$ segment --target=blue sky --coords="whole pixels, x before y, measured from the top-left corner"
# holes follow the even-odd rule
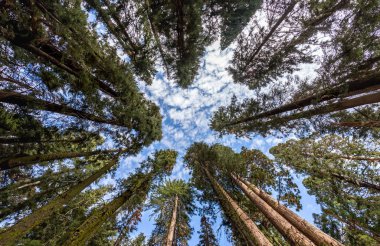
[[[194,82],[188,89],[181,89],[172,81],[168,81],[162,71],[158,72],[152,85],[147,85],[143,83],[139,83],[140,88],[148,98],[160,106],[163,117],[163,137],[161,141],[157,142],[146,148],[136,156],[127,158],[122,161],[116,173],[116,178],[127,178],[130,172],[142,161],[146,159],[148,155],[159,149],[174,149],[180,153],[171,178],[188,180],[190,171],[184,167],[182,158],[189,146],[194,142],[203,141],[209,144],[220,143],[230,147],[237,152],[243,147],[259,149],[268,155],[269,148],[287,140],[269,136],[265,138],[257,136],[251,139],[245,138],[237,138],[232,135],[225,136],[221,138],[209,128],[209,121],[214,111],[221,106],[228,105],[233,94],[237,95],[241,99],[254,96],[253,92],[245,86],[233,83],[232,79],[226,70],[233,54],[231,49],[220,51],[218,41],[207,48],[205,55],[202,61],[199,73]],[[295,178],[301,190],[303,210],[297,213],[312,223],[312,213],[319,213],[319,207],[315,202],[314,198],[308,195],[301,183],[301,179]],[[136,235],[142,232],[148,237],[153,229],[154,219],[149,211],[145,211],[137,231],[131,235]],[[193,216],[191,224],[194,230],[189,246],[198,244],[199,216]],[[222,229],[219,235],[220,245],[231,245],[227,241]],[[302,76],[311,73],[309,66],[304,66],[298,74]],[[109,183],[114,183],[114,179],[109,176],[102,182]],[[220,218],[214,226],[215,233],[220,226]]]

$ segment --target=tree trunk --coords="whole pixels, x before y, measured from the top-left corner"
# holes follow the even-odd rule
[[[380,192],[380,185],[379,185],[362,180],[358,179],[354,179],[346,175],[335,173],[331,173],[331,176],[339,179],[346,182],[360,187],[372,189]]]
[[[79,68],[77,64],[73,61],[64,57],[66,56],[59,50],[55,47],[46,43],[42,43],[38,44],[39,48],[31,44],[18,42],[12,39],[8,39],[11,43],[30,52],[35,55],[49,62],[71,74],[75,76],[80,80],[81,79],[80,72],[81,68]],[[93,78],[95,83],[99,86],[100,90],[109,95],[113,97],[118,97],[118,93],[113,89],[102,81],[94,77]]]
[[[118,149],[113,149],[109,150],[99,150],[88,152],[67,152],[47,154],[35,155],[26,156],[11,158],[5,158],[1,160],[0,161],[0,170],[5,170],[15,168],[21,166],[25,166],[33,164],[42,163],[40,162],[59,160],[70,158],[91,156],[101,154],[111,153],[119,151]]]
[[[238,177],[237,178],[241,181],[252,191],[257,195],[269,205],[276,211],[286,219],[294,226],[311,240],[317,245],[343,246],[343,245],[325,233],[320,230],[316,227],[300,217],[295,213],[283,205],[282,205],[265,192],[255,186],[247,181]]]
[[[150,11],[151,7],[150,6],[150,0],[144,0],[144,3],[146,11],[145,11],[148,18],[152,33],[159,51],[161,56],[162,62],[166,71],[167,76],[167,80],[171,78],[170,74],[170,70],[167,62],[165,59],[165,53],[162,47],[161,41],[153,21]]]
[[[266,34],[261,42],[255,50],[254,52],[249,58],[242,70],[243,71],[247,70],[246,69],[255,58],[256,56],[261,50],[271,37],[273,34],[281,24],[293,10],[295,6],[299,0],[293,0],[293,1],[289,3],[288,7],[286,8],[284,12],[272,27],[268,33]]]
[[[380,101],[380,92],[370,94],[363,96],[350,99],[342,100],[337,102],[304,111],[281,117],[277,119],[271,120],[265,122],[266,125],[271,125],[271,123],[277,123],[275,124],[284,123],[298,119],[309,118],[313,116],[326,114],[344,110],[356,107],[370,104],[379,103]]]
[[[68,203],[83,190],[99,178],[113,167],[117,163],[119,154],[108,163],[89,177],[71,188],[51,201],[47,204],[41,207],[28,216],[24,218],[19,221],[14,225],[2,233],[0,233],[0,245],[13,245],[17,239],[19,239],[22,237],[34,228],[39,225],[45,221],[55,212],[59,211],[64,205]]]
[[[174,241],[175,229],[177,219],[178,205],[178,196],[175,197],[174,207],[172,215],[172,217],[169,228],[166,242],[166,246],[172,246]]]
[[[133,213],[128,219],[125,225],[125,226],[115,242],[114,246],[120,246],[123,240],[127,234],[128,233],[130,232],[130,226],[133,221],[138,216],[140,216],[142,208],[143,207],[136,209]]]
[[[255,241],[257,245],[262,246],[268,246],[272,245],[271,243],[258,228],[251,219],[239,206],[228,194],[223,188],[212,176],[206,168],[204,170],[207,177],[210,181],[213,188],[219,196],[220,201],[221,200],[225,200],[228,205],[239,218],[239,219],[246,228],[248,233],[249,233],[251,238]]]
[[[8,103],[27,107],[31,109],[49,111],[55,113],[71,116],[99,123],[109,124],[119,126],[126,126],[114,119],[106,119],[102,117],[89,113],[79,110],[73,108],[68,106],[54,103],[33,97],[28,95],[24,95],[16,92],[12,92],[0,90],[0,102]]]
[[[134,193],[134,190],[143,190],[147,191],[149,188],[149,184],[148,177],[145,177],[146,180],[141,182],[137,185],[125,191],[121,195],[99,209],[95,210],[74,232],[70,234],[69,239],[62,245],[68,246],[72,246],[85,245],[86,242],[92,238],[102,224],[110,218],[114,216],[115,212],[126,202],[129,200]]]
[[[361,127],[376,128],[380,128],[380,121],[365,121],[361,122],[343,122],[333,123],[332,125],[336,126],[349,127]]]
[[[89,138],[85,137],[82,137],[70,139],[42,139],[30,137],[0,137],[0,144],[36,144],[55,143],[79,143],[83,142],[87,139]]]
[[[307,106],[337,98],[343,98],[349,96],[357,95],[363,93],[363,90],[369,90],[365,92],[367,92],[377,88],[380,84],[380,73],[376,73],[364,79],[356,80],[341,84],[331,88],[296,101],[292,102],[271,110],[238,120],[225,125],[230,126],[248,122],[268,117],[277,115],[282,113],[291,111],[296,109],[300,109]]]
[[[370,230],[359,225],[354,221],[351,221],[341,217],[334,212],[328,209],[322,209],[322,212],[327,214],[332,217],[356,230],[357,230],[364,234],[369,235],[374,238],[377,242],[380,242],[380,234],[379,232],[375,232],[372,230]]]
[[[265,216],[276,228],[292,245],[312,246],[316,245],[304,235],[296,228],[270,206],[264,201],[256,194],[252,191],[241,181],[232,174],[231,177],[235,183],[239,186],[248,197],[251,201]]]

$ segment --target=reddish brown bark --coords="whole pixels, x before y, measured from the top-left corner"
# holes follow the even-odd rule
[[[249,187],[250,191],[251,190],[276,211],[286,219],[301,232],[305,235],[317,245],[343,246],[344,245],[339,242],[320,230],[316,227],[308,222],[286,207],[278,202],[265,192],[255,186],[247,181],[239,177],[237,177],[239,180]]]
[[[233,212],[239,217],[240,221],[245,227],[251,238],[255,241],[257,245],[264,246],[268,246],[272,245],[271,243],[264,235],[255,224],[251,219],[239,206],[229,195],[223,188],[213,177],[206,168],[204,170],[207,177],[210,181],[213,188],[219,196],[219,199],[224,200],[228,205]]]
[[[316,245],[288,221],[283,217],[256,194],[251,190],[249,189],[247,185],[233,175],[231,175],[232,180],[239,186],[251,201],[265,216],[275,227],[292,245],[313,246]]]

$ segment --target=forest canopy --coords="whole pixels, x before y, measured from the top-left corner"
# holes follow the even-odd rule
[[[380,3],[376,0],[193,0],[5,0],[0,2],[0,245],[103,245],[152,246],[196,245],[203,246],[230,245],[291,245],[374,246],[380,244]]]

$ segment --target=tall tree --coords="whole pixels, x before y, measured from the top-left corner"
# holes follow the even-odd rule
[[[287,220],[301,232],[313,241],[317,245],[321,244],[334,245],[342,245],[334,239],[325,234],[319,230],[313,225],[308,222],[289,209],[285,206],[281,204],[276,200],[264,191],[258,188],[254,185],[243,179],[239,178],[241,182],[245,183],[245,185],[249,187],[249,189],[253,192],[269,205]]]
[[[360,140],[348,138],[344,138],[332,135],[328,136],[303,139],[299,140],[290,140],[271,149],[271,151],[279,162],[292,168],[298,173],[306,175],[303,182],[309,193],[316,196],[317,202],[321,205],[322,211],[329,214],[328,218],[334,218],[350,228],[355,233],[365,238],[372,238],[379,241],[378,226],[378,206],[379,176],[376,159],[372,159],[374,155],[378,156],[378,145],[377,141],[363,145]],[[356,237],[358,245],[360,243],[360,237]]]
[[[220,33],[220,45],[222,50],[226,49],[236,38],[240,34],[244,28],[249,22],[253,14],[257,11],[261,4],[261,0],[239,0],[227,1],[213,0],[205,1],[205,12],[204,16],[205,22],[212,20],[214,18],[221,18],[219,26],[210,26],[210,28],[217,28]]]
[[[180,0],[176,1],[170,0],[147,0],[146,5],[152,29],[156,36],[156,41],[160,47],[161,55],[164,62],[167,66],[169,76],[173,78],[179,86],[186,88],[192,83],[198,71],[200,60],[204,52],[206,46],[210,41],[202,26],[202,1],[186,1]]]
[[[188,245],[187,241],[190,239],[192,231],[190,224],[190,217],[193,213],[195,207],[193,202],[194,198],[194,193],[190,185],[181,180],[171,180],[173,181],[168,181],[157,189],[153,194],[148,206],[152,208],[155,215],[155,228],[152,234],[149,242],[155,245],[164,245],[168,246],[177,245]]]
[[[256,20],[250,30],[246,35],[242,34],[239,38],[232,63],[234,65],[229,69],[236,82],[243,83],[254,89],[262,86],[282,75],[296,70],[298,64],[312,61],[310,45],[317,43],[316,36],[330,27],[332,22],[347,6],[349,1],[345,0],[337,1],[314,1],[314,2],[298,0],[282,1],[266,1],[265,8],[263,15],[260,20]]]
[[[39,225],[45,221],[55,212],[60,210],[63,206],[69,202],[82,191],[104,174],[108,171],[118,162],[119,153],[106,163],[102,168],[101,168],[89,177],[84,180],[73,186],[68,190],[51,201],[46,205],[41,207],[28,216],[19,221],[14,225],[2,233],[0,235],[0,242],[6,243],[12,243],[20,237],[27,233],[35,227]]]
[[[144,12],[143,5],[138,2],[140,1],[117,2],[115,3],[108,0],[88,0],[86,1],[90,8],[96,11],[98,19],[105,24],[109,32],[114,36],[118,43],[131,60],[133,65],[133,69],[136,73],[138,75],[150,85],[155,72],[154,65],[154,60],[156,53],[154,48],[152,35],[149,29],[149,21],[147,16],[142,13]]]
[[[236,225],[241,225],[239,232],[240,234],[248,236],[249,240],[260,245],[271,245],[271,243],[264,235],[247,214],[221,185],[215,178],[216,172],[218,169],[217,165],[218,161],[218,157],[216,151],[212,151],[210,147],[202,143],[194,143],[188,150],[185,157],[185,161],[192,171],[192,181],[195,187],[202,192],[201,200],[210,203],[216,203],[220,205],[227,216],[233,220],[230,222]],[[232,166],[237,162],[233,160],[236,155],[230,158],[231,162],[230,165]],[[210,182],[205,184],[204,180],[206,177]],[[218,180],[222,180],[224,178],[218,175]]]
[[[19,239],[18,243],[22,245],[59,245],[63,244],[65,240],[62,236],[68,231],[75,228],[86,219],[87,213],[94,209],[96,209],[104,196],[113,188],[110,186],[101,186],[96,188],[88,190],[78,195],[63,208],[59,211],[57,211],[44,223],[36,227],[24,237]],[[112,245],[112,243],[109,239],[116,234],[115,226],[115,222],[111,217],[98,232],[96,236],[88,243],[92,245]]]
[[[109,217],[113,217],[118,210],[125,205],[126,207],[130,203],[134,204],[134,202],[139,201],[138,204],[145,200],[152,184],[163,178],[163,176],[170,174],[176,160],[177,152],[170,150],[163,151],[156,151],[153,158],[148,158],[134,174],[124,181],[124,185],[125,189],[116,197],[111,201],[92,213],[77,229],[69,233],[68,238],[64,245],[76,245],[85,243],[93,237],[99,228]]]
[[[318,44],[321,50],[319,58],[320,65],[316,70],[316,77],[301,79],[297,77],[287,77],[283,83],[269,84],[265,89],[262,85],[258,86],[258,97],[242,100],[233,98],[230,106],[220,108],[214,115],[212,122],[212,128],[224,134],[231,133],[243,135],[253,133],[266,134],[280,131],[285,133],[297,130],[309,130],[306,125],[311,123],[316,124],[323,121],[330,121],[329,117],[332,113],[343,112],[348,109],[353,108],[360,110],[366,105],[373,105],[379,102],[378,92],[379,86],[379,76],[378,69],[379,65],[378,52],[380,46],[376,37],[380,24],[379,20],[371,17],[380,11],[380,5],[376,2],[351,3],[347,5],[345,1],[330,1],[327,5],[344,4],[344,11],[337,11],[342,14],[335,14],[336,21],[331,21],[326,36],[331,37],[331,42]],[[316,3],[314,12],[317,14],[326,10],[321,3]],[[281,71],[278,75],[286,75]],[[372,97],[370,92],[376,92]],[[368,22],[364,21],[368,17]],[[293,63],[293,59],[289,60]]]
[[[2,92],[2,98],[4,103],[33,109],[39,111],[48,111],[71,116],[82,119],[119,126],[118,131],[125,131],[125,136],[130,135],[135,136],[135,141],[139,141],[144,144],[148,144],[161,137],[161,118],[158,108],[151,102],[145,99],[139,91],[128,63],[121,60],[117,54],[115,48],[105,43],[99,42],[98,36],[95,31],[88,26],[87,17],[81,6],[79,1],[32,1],[23,3],[18,2],[5,4],[1,6],[2,20],[1,36],[7,41],[2,40],[3,47],[1,61],[4,66],[2,73],[1,80],[6,82]],[[128,141],[128,137],[121,138],[113,131],[114,138],[124,144]],[[19,72],[24,69],[24,73]]]
[[[219,245],[215,235],[213,231],[212,227],[208,219],[204,214],[201,218],[200,228],[201,226],[201,228],[199,232],[199,241],[198,246],[215,246]]]

